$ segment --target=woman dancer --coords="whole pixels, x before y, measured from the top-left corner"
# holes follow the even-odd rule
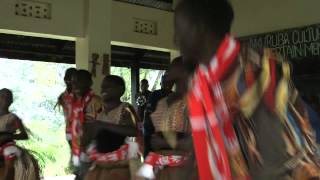
[[[22,122],[18,116],[10,112],[9,108],[13,102],[13,97],[12,92],[8,89],[1,89],[0,92],[0,164],[0,180],[40,180],[39,167],[35,159],[27,150],[20,147],[15,144],[15,140],[27,140],[28,136],[25,128]]]

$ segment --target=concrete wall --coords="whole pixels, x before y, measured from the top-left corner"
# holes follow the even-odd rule
[[[145,7],[133,5],[131,4],[112,1],[111,40],[116,43],[122,43],[122,45],[140,46],[153,48],[172,49],[174,48],[173,41],[173,13]],[[15,15],[15,0],[0,0],[0,32],[47,37],[55,37],[62,36],[74,38],[79,37],[84,37],[86,29],[86,12],[87,0],[57,0],[53,1],[49,0],[39,0],[42,2],[49,2],[52,6],[52,18],[49,20],[40,19],[18,16]],[[139,33],[135,33],[133,30],[134,25],[132,19],[137,18],[156,21],[158,26],[158,35],[147,35]],[[97,21],[106,18],[101,18],[97,17]]]
[[[114,1],[112,3],[111,40],[117,42],[121,42],[130,44],[134,44],[147,46],[156,47],[167,49],[174,49],[173,36],[173,13],[171,12],[163,11],[152,8],[150,8]],[[147,20],[156,21],[158,29],[157,35],[148,35],[134,32],[134,18],[137,18]]]
[[[296,27],[313,24],[320,23],[320,12],[319,14],[320,0],[231,0],[234,7],[236,16],[233,30],[237,35],[241,36],[245,36],[255,34],[268,32]]]
[[[300,0],[270,0],[266,1],[258,0],[230,0],[234,7],[236,15],[233,31],[239,36],[243,36],[267,32],[318,23],[320,23],[320,17],[319,12],[320,0],[308,0],[304,1]],[[111,40],[115,43],[127,45],[146,47],[159,48],[163,50],[174,49],[173,38],[173,13],[120,2],[112,1]],[[15,0],[0,0],[0,32],[8,32],[15,33],[24,32],[33,35],[43,34],[49,37],[62,36],[74,38],[77,37],[84,37],[85,32],[86,0],[38,0],[40,1],[52,3],[52,20],[46,20],[17,16],[14,13],[14,6]],[[156,21],[158,24],[158,33],[156,36],[137,33],[133,32],[133,18],[138,18]]]
[[[40,19],[20,16],[15,16],[15,0],[0,0],[0,18],[1,16],[0,25],[0,29],[11,30],[44,34],[56,35],[61,36],[76,37],[83,36],[84,24],[84,0],[41,0],[41,2],[47,2],[51,4],[52,9],[51,20]]]

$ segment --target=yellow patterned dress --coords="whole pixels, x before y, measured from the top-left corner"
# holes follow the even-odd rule
[[[151,115],[152,122],[154,126],[156,134],[162,134],[167,141],[171,146],[178,138],[179,134],[183,134],[188,135],[191,133],[187,110],[187,105],[185,99],[181,99],[177,100],[169,105],[168,102],[168,97],[167,97],[160,100],[155,111]],[[185,180],[192,179],[197,179],[197,171],[196,167],[192,147],[188,153],[184,150],[176,148],[168,149],[155,149],[153,146],[153,151],[162,155],[188,155],[188,160],[184,165],[176,167],[165,167],[156,173],[156,180],[172,180],[181,179]]]

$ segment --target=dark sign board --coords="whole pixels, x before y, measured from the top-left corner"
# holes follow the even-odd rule
[[[264,47],[272,48],[287,58],[291,60],[299,60],[307,58],[313,58],[320,57],[320,24],[316,24],[318,25],[314,25],[297,28],[279,31],[268,33],[251,36],[240,38],[241,42],[246,44],[255,49],[260,49]]]

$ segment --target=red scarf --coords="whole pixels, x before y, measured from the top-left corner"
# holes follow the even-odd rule
[[[93,161],[100,163],[107,163],[119,161],[126,160],[128,160],[128,155],[129,145],[127,144],[123,145],[117,150],[109,153],[100,153],[94,148],[93,148],[88,151],[90,160]]]
[[[87,153],[89,155],[89,159],[92,161],[100,163],[107,163],[120,161],[125,160],[129,160],[133,158],[136,158],[141,154],[139,150],[139,146],[137,142],[127,140],[125,144],[121,146],[118,150],[112,152],[106,153],[99,153],[96,148],[95,144],[92,145],[88,148]]]
[[[5,160],[15,160],[16,158],[16,157],[20,156],[21,152],[18,148],[14,142],[8,142],[10,143],[6,143],[1,146],[0,147],[0,155],[2,155],[3,156]]]
[[[73,95],[72,93],[68,93],[68,91],[65,91],[63,94],[62,99],[63,97],[63,104],[64,102],[63,107],[64,114],[66,121],[66,136],[68,140],[71,140],[71,121],[72,111]]]
[[[198,164],[200,179],[205,180],[219,179],[230,180],[235,178],[240,179],[248,179],[246,169],[244,174],[236,174],[234,178],[232,176],[230,167],[239,168],[244,168],[245,165],[241,153],[238,141],[234,129],[233,130],[232,118],[225,103],[221,87],[220,82],[228,72],[229,67],[234,63],[239,52],[240,46],[236,40],[229,36],[227,36],[218,49],[217,53],[212,59],[209,66],[200,65],[196,72],[192,82],[192,88],[188,95],[188,100],[191,124],[196,156]],[[228,156],[230,156],[230,162],[228,157]]]
[[[82,99],[74,100],[72,103],[72,114],[70,118],[71,124],[71,133],[72,151],[73,157],[72,157],[74,165],[77,166],[79,165],[80,161],[81,147],[80,149],[81,142],[80,142],[82,134],[82,128],[85,118],[85,109],[86,107],[89,103],[94,95],[95,94],[91,91],[90,90]]]
[[[175,167],[183,165],[187,160],[187,156],[175,155],[167,155],[169,156],[162,155],[152,152],[150,152],[146,158],[144,164],[139,170],[137,174],[138,176],[143,177],[149,179],[155,179],[154,170],[158,170],[161,169],[166,166],[173,167]]]

